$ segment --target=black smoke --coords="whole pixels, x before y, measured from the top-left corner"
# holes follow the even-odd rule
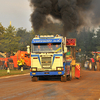
[[[86,24],[87,20],[86,22],[87,14],[89,18],[90,17],[91,20],[93,24],[96,24],[100,22],[99,20],[99,22],[97,21],[100,16],[100,13],[98,14],[99,9],[97,8],[100,8],[99,5],[100,0],[30,0],[31,4],[31,7],[33,7],[33,13],[31,15],[31,20],[33,29],[34,27],[35,32],[38,32],[40,28],[44,26],[45,22],[47,24],[46,20],[46,16],[49,15],[50,15],[56,19],[58,19],[63,22],[64,25],[63,26],[64,31],[63,34],[64,35],[68,34],[66,33],[75,29],[77,29],[81,26]],[[92,10],[93,13],[91,17],[90,15],[92,14],[89,15],[89,14]],[[94,18],[96,18],[97,17],[96,21]],[[97,15],[97,16],[95,15],[96,13]],[[97,5],[98,7],[95,6]]]
[[[93,25],[100,25],[100,0],[94,0],[92,1],[93,9],[92,8],[93,15],[91,17],[91,21]]]

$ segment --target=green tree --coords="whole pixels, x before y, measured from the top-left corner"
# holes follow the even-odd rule
[[[29,32],[25,30],[27,29],[20,28],[19,29],[18,27],[16,36],[19,37],[20,37],[18,48],[19,49],[25,51],[26,51],[27,47],[26,49],[27,45],[31,45],[31,41],[35,34],[33,30],[29,31]]]
[[[4,32],[5,34],[5,29],[0,22],[0,37]]]
[[[3,36],[5,32],[5,28],[3,27],[1,23],[0,24],[0,51],[3,52],[3,46],[2,42],[4,37]]]
[[[91,31],[90,29],[83,28],[83,30],[81,30],[79,34],[77,36],[77,47],[80,48],[81,48],[83,54],[84,53],[87,55],[91,55],[92,50],[93,51],[96,51],[96,46],[95,39],[94,35],[95,36],[94,30]]]
[[[14,26],[9,25],[8,28],[5,29],[5,33],[2,34],[2,39],[1,43],[3,48],[3,51],[6,52],[17,51],[18,49],[17,50],[18,45],[19,37],[16,37],[16,31]]]

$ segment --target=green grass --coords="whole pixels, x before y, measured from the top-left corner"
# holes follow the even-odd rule
[[[5,76],[15,75],[22,74],[26,74],[30,72],[29,68],[28,70],[23,70],[23,72],[20,71],[22,70],[16,70],[18,69],[14,70],[10,70],[10,73],[8,75],[7,70],[0,70],[0,77]]]

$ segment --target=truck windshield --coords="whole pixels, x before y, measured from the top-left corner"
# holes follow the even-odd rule
[[[42,44],[33,44],[32,48],[32,52],[61,52],[61,43],[46,43]]]

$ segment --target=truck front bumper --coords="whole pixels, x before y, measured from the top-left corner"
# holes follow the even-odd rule
[[[44,72],[30,72],[30,76],[53,76],[60,75],[64,75],[65,72],[63,71],[48,71]]]

